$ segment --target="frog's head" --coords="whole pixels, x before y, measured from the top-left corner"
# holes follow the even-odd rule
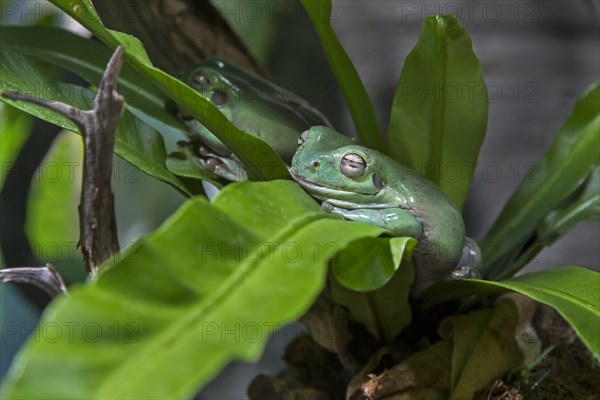
[[[239,86],[228,69],[230,67],[225,62],[218,59],[212,59],[205,62],[191,72],[186,78],[186,82],[193,88],[199,92],[217,108],[230,121],[234,120],[236,111],[239,107],[238,103],[241,95]],[[197,120],[187,113],[184,109],[180,109],[179,116],[181,120],[189,130],[193,137],[200,138],[212,150],[219,154],[226,155],[232,152],[203,125]]]
[[[387,205],[388,189],[380,160],[383,155],[356,143],[352,140],[326,127],[318,126],[310,129],[302,133],[299,139],[300,146],[293,157],[290,171],[294,179],[308,192],[314,197],[342,208],[351,208],[358,204],[362,206],[378,208]]]
[[[203,62],[203,64],[193,70],[188,76],[186,80],[189,85],[200,93],[214,105],[229,119],[231,119],[233,108],[238,101],[240,94],[239,86],[234,80],[231,73],[228,70],[228,66],[225,62],[218,59],[214,59]]]

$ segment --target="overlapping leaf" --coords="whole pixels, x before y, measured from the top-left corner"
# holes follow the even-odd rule
[[[411,321],[411,307],[408,300],[415,273],[412,261],[412,251],[416,243],[415,239],[403,237],[384,238],[363,238],[352,243],[332,261],[332,273],[331,292],[335,301],[347,308],[352,318],[363,325],[381,342],[392,343],[394,339]]]

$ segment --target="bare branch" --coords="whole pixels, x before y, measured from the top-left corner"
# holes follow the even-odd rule
[[[61,276],[50,263],[43,267],[30,267],[8,268],[0,270],[0,283],[14,282],[19,283],[26,283],[31,284],[40,288],[46,292],[52,299],[60,294],[67,294],[67,288]]]
[[[50,101],[26,94],[12,91],[7,91],[2,94],[2,96],[11,100],[22,101],[39,105],[54,111],[66,117],[74,122],[83,119],[82,114],[85,112],[62,102]]]
[[[92,112],[86,112],[82,121],[73,121],[81,125],[82,134],[84,138],[84,152],[83,183],[79,208],[80,232],[80,244],[89,271],[94,274],[101,263],[119,251],[114,210],[113,195],[111,189],[111,177],[116,127],[121,115],[124,99],[116,90],[118,76],[123,62],[123,47],[118,47],[109,62],[99,87]]]
[[[79,208],[80,238],[79,242],[89,272],[95,274],[100,264],[119,251],[112,191],[110,182],[112,167],[116,127],[123,109],[124,99],[116,90],[124,52],[122,47],[118,47],[109,62],[99,86],[92,110],[82,110],[60,102],[52,102],[13,92],[3,93],[5,97],[37,104],[62,114],[78,126],[84,139],[84,158],[82,191]]]

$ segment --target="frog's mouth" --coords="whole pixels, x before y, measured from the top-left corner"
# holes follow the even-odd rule
[[[394,204],[385,203],[381,203],[377,196],[381,191],[370,193],[355,191],[349,191],[327,187],[306,180],[290,170],[290,174],[297,183],[312,196],[318,200],[325,201],[337,207],[349,209],[353,209],[358,207],[363,208],[371,208],[375,209],[392,207]]]

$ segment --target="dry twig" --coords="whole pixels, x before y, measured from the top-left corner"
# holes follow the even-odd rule
[[[8,268],[0,270],[0,283],[13,282],[31,284],[40,288],[46,292],[51,298],[53,298],[60,294],[63,294],[67,292],[66,286],[60,274],[55,270],[51,264],[47,264],[43,267],[30,267]]]
[[[118,46],[111,58],[99,86],[92,110],[82,110],[61,102],[54,102],[15,92],[4,92],[3,96],[10,99],[24,101],[40,105],[64,115],[77,125],[84,139],[84,154],[83,183],[79,208],[80,234],[79,242],[89,273],[95,274],[100,264],[119,251],[112,193],[110,182],[111,176],[116,127],[123,108],[124,98],[116,91],[119,73],[123,62],[123,48]]]

